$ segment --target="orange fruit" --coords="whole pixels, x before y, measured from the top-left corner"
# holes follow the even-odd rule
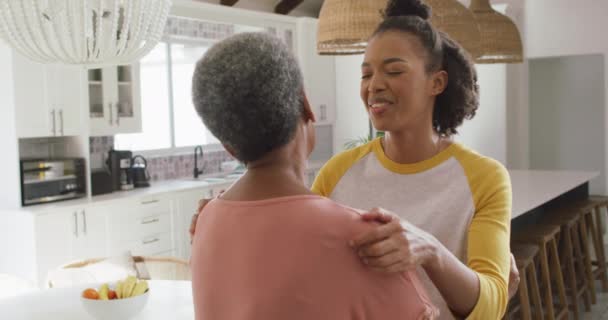
[[[99,299],[99,294],[95,289],[89,288],[85,290],[84,290],[82,294],[83,297],[88,299],[92,299],[96,300]]]
[[[108,295],[108,299],[110,300],[117,299],[117,295],[116,291],[112,290],[109,290]]]

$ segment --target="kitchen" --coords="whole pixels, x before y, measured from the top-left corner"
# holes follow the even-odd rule
[[[322,1],[280,1],[291,7],[289,15],[272,14],[278,1],[226,1],[232,5],[175,0],[161,41],[150,53],[135,64],[123,66],[105,65],[87,70],[49,65],[33,64],[2,42],[0,46],[0,96],[5,99],[0,128],[5,156],[0,161],[4,183],[0,185],[0,233],[3,238],[0,242],[0,273],[14,275],[43,287],[49,271],[73,261],[117,255],[128,249],[135,255],[189,258],[190,242],[188,231],[191,217],[197,210],[199,199],[214,197],[238,178],[241,169],[202,125],[191,106],[189,85],[194,63],[215,42],[231,34],[246,31],[265,31],[275,34],[291,47],[299,60],[313,110],[319,119],[316,124],[317,146],[310,160],[307,176],[310,184],[325,161],[344,149],[344,145],[369,134],[369,121],[358,97],[362,56],[319,56],[315,53],[317,20]],[[480,108],[474,120],[464,123],[456,140],[502,163],[513,173],[514,212],[526,212],[590,180],[588,194],[606,195],[606,91],[604,55],[608,48],[602,37],[608,5],[594,1],[531,1],[503,0],[491,2],[496,10],[505,12],[517,26],[521,35],[525,56],[521,64],[477,64],[481,95]],[[83,197],[49,204],[24,205],[21,159],[82,158],[80,189],[84,191]],[[519,184],[533,174],[526,170],[557,170],[583,172],[571,178],[556,178],[551,175]],[[130,179],[132,164],[124,165],[121,183],[120,165],[112,164],[114,174],[107,174],[107,161],[119,164],[138,155],[144,156],[137,160],[138,189]],[[534,192],[549,189],[561,183],[565,185],[537,197]],[[195,152],[196,145],[202,145],[202,156]],[[132,153],[111,153],[111,149],[127,151]]]

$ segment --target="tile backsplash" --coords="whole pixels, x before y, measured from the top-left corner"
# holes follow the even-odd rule
[[[152,181],[157,181],[175,179],[189,177],[193,177],[194,161],[194,148],[191,153],[153,157],[146,157],[149,173]],[[109,150],[113,148],[115,139],[111,136],[103,137],[90,137],[91,168],[99,168],[103,167]],[[222,162],[234,160],[224,149],[220,151],[213,151],[205,152],[202,162],[199,158],[199,168],[203,168],[203,174],[211,174],[220,172],[220,166]],[[133,152],[134,157],[139,153]]]

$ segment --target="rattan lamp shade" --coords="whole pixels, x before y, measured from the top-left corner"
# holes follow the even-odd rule
[[[521,63],[523,60],[523,50],[522,43],[519,31],[514,23],[507,17],[493,10],[488,0],[471,0],[470,10],[474,15],[480,29],[481,35],[481,49],[480,54],[476,59],[476,63]]]
[[[317,40],[317,50],[320,55],[342,55],[359,54],[364,53],[368,39],[380,23],[382,19],[381,12],[386,6],[388,0],[325,0],[320,12],[319,17]]]
[[[426,0],[425,3],[431,7],[432,13],[430,22],[438,29],[446,33],[468,51],[470,55],[474,58],[480,55],[481,43],[481,36],[479,27],[472,12],[469,10],[457,0]]]

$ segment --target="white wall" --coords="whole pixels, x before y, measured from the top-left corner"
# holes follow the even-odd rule
[[[351,56],[337,56],[335,68],[336,82],[336,120],[334,130],[334,154],[344,150],[344,144],[351,140],[355,140],[361,137],[367,137],[369,133],[368,116],[363,103],[360,97],[360,67],[363,60],[363,55],[355,55]]]
[[[529,58],[535,58],[595,54],[608,55],[608,43],[605,32],[608,28],[608,1],[596,0],[534,0],[523,3],[523,22],[516,21],[521,30],[524,25],[523,37],[525,54]],[[527,76],[528,68],[526,64],[516,71],[516,75],[509,74],[509,83],[514,85],[509,88],[509,97],[517,95],[524,98],[518,101],[518,105],[509,105],[509,113],[512,107],[516,114],[511,114],[509,118],[509,160],[518,165],[526,165],[522,159],[529,158],[529,152],[523,144],[530,140],[529,133],[525,131],[525,126],[534,126],[529,120],[528,111],[534,105],[528,105]],[[608,107],[608,81],[604,88],[605,102],[605,108]],[[604,153],[608,152],[608,139],[602,146],[598,146]],[[608,125],[608,112],[605,112],[604,125]],[[608,64],[604,65],[604,71],[608,75]],[[608,172],[608,161],[604,166],[604,172]]]
[[[492,64],[488,65],[476,65],[478,76],[478,81],[480,88],[480,105],[475,117],[471,120],[465,120],[455,140],[460,142],[482,154],[493,158],[506,165],[507,159],[507,148],[506,144],[507,140],[506,115],[507,111],[506,104],[506,66],[503,64]]]
[[[604,170],[606,159],[604,150],[601,146],[605,144],[606,136],[605,119],[605,103],[604,88],[605,84],[604,65],[604,55],[588,55],[534,59],[530,61],[530,124],[530,163],[532,169],[567,170],[590,170],[603,172],[599,178],[590,182],[590,193],[595,194],[606,194],[606,178]]]

